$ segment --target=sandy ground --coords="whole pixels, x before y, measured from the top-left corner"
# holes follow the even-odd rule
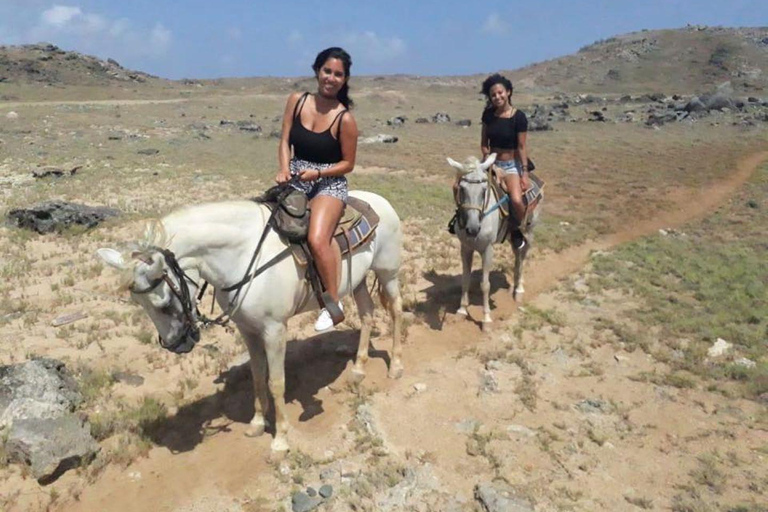
[[[332,470],[325,480],[338,491],[349,488],[355,477],[387,463],[429,474],[431,485],[409,494],[413,510],[472,510],[472,490],[479,481],[503,480],[536,505],[536,510],[688,510],[674,500],[694,483],[717,496],[712,503],[765,503],[768,475],[764,449],[768,442],[760,404],[694,389],[681,389],[632,379],[641,372],[663,371],[664,365],[640,351],[627,352],[593,327],[598,315],[622,319],[634,299],[606,292],[588,301],[573,301],[570,290],[579,286],[593,253],[704,217],[730,198],[768,157],[768,152],[752,150],[719,180],[701,186],[677,187],[657,200],[666,207],[648,220],[642,219],[559,252],[535,252],[527,269],[525,303],[516,303],[509,294],[507,278],[498,270],[492,274],[494,329],[482,332],[478,289],[473,292],[469,320],[457,316],[459,283],[456,265],[440,273],[430,272],[418,221],[406,221],[406,257],[412,262],[405,297],[416,304],[407,312],[409,327],[404,353],[405,375],[398,381],[385,378],[389,332],[380,311],[366,380],[360,389],[347,385],[357,334],[354,317],[338,331],[314,336],[311,314],[291,320],[286,391],[293,449],[287,459],[274,459],[269,452],[270,435],[253,439],[244,435],[252,410],[250,377],[240,341],[220,328],[206,332],[204,343],[183,359],[136,340],[153,333],[142,313],[114,293],[115,275],[94,266],[90,256],[96,247],[131,237],[143,219],[131,220],[110,232],[75,243],[76,251],[68,253],[53,235],[19,243],[39,257],[26,263],[45,276],[7,294],[15,300],[44,301],[50,307],[31,319],[12,319],[2,327],[7,348],[2,362],[17,362],[37,353],[99,368],[127,370],[144,378],[140,387],[117,382],[102,399],[104,408],[150,395],[169,403],[169,414],[151,440],[146,456],[131,452],[127,461],[114,458],[122,452],[118,439],[106,439],[103,451],[114,455],[101,471],[69,471],[51,486],[41,487],[15,466],[3,470],[0,492],[15,499],[6,501],[8,510],[126,511],[131,510],[195,511],[290,510],[290,492],[319,483],[322,470]],[[566,317],[561,328],[547,327],[517,334],[529,308],[555,307]],[[321,507],[326,510],[379,510],[383,507],[370,504],[384,493],[380,490],[361,500],[359,492],[339,496]],[[699,475],[713,451],[729,463],[726,486]],[[354,425],[362,403],[368,411],[377,442],[372,449]],[[61,330],[49,326],[54,316],[87,308],[90,318]],[[392,168],[362,165],[362,175],[390,173]],[[64,294],[51,288],[71,277],[76,283]],[[445,248],[458,256],[456,240],[447,240]],[[308,456],[312,463],[297,464],[296,453]],[[509,251],[501,250],[498,259],[509,258]],[[136,180],[152,174],[148,168]]]

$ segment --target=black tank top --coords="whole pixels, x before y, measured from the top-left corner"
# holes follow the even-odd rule
[[[348,110],[342,110],[334,119],[328,129],[322,132],[314,132],[304,127],[301,122],[300,114],[309,94],[307,91],[299,100],[294,110],[292,126],[289,135],[289,142],[293,149],[294,157],[300,159],[316,163],[335,163],[342,160],[341,144],[339,138],[341,127],[341,118]],[[338,120],[339,125],[335,139],[332,134],[331,130]]]

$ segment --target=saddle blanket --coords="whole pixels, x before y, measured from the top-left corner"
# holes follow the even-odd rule
[[[379,216],[368,203],[358,198],[349,196],[343,215],[337,226],[334,237],[340,247],[342,256],[346,255],[372,239],[379,222]],[[304,267],[307,263],[306,253],[301,245],[295,244],[291,246],[294,259],[300,265]]]

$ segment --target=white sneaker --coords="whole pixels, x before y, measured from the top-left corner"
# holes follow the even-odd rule
[[[330,329],[334,326],[333,321],[330,314],[327,309],[323,308],[320,313],[317,319],[314,327],[316,331],[325,331]],[[343,311],[343,305],[339,302],[338,304],[340,309]]]

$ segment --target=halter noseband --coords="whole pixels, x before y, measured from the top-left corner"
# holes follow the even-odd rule
[[[463,210],[476,210],[480,211],[480,219],[482,220],[484,216],[485,208],[489,201],[490,197],[490,185],[486,190],[485,196],[484,197],[483,204],[479,206],[467,203],[462,201],[457,204],[458,207]],[[485,179],[471,179],[463,177],[458,181],[471,184],[478,184],[489,183],[490,178],[487,174]]]
[[[178,281],[178,285],[169,277],[168,270],[163,270],[162,276],[157,278],[150,282],[147,288],[138,290],[131,287],[130,292],[137,294],[146,294],[151,292],[164,282],[166,283],[173,294],[180,302],[184,316],[184,330],[185,334],[195,330],[199,328],[199,324],[205,325],[205,320],[199,320],[200,316],[195,303],[193,302],[189,287],[188,282],[193,284],[198,287],[197,283],[182,269],[173,252],[167,249],[154,248],[163,255],[168,268]],[[177,342],[172,345],[163,344],[162,338],[158,337],[159,344],[166,349],[174,351],[186,340],[186,336],[181,336]]]

